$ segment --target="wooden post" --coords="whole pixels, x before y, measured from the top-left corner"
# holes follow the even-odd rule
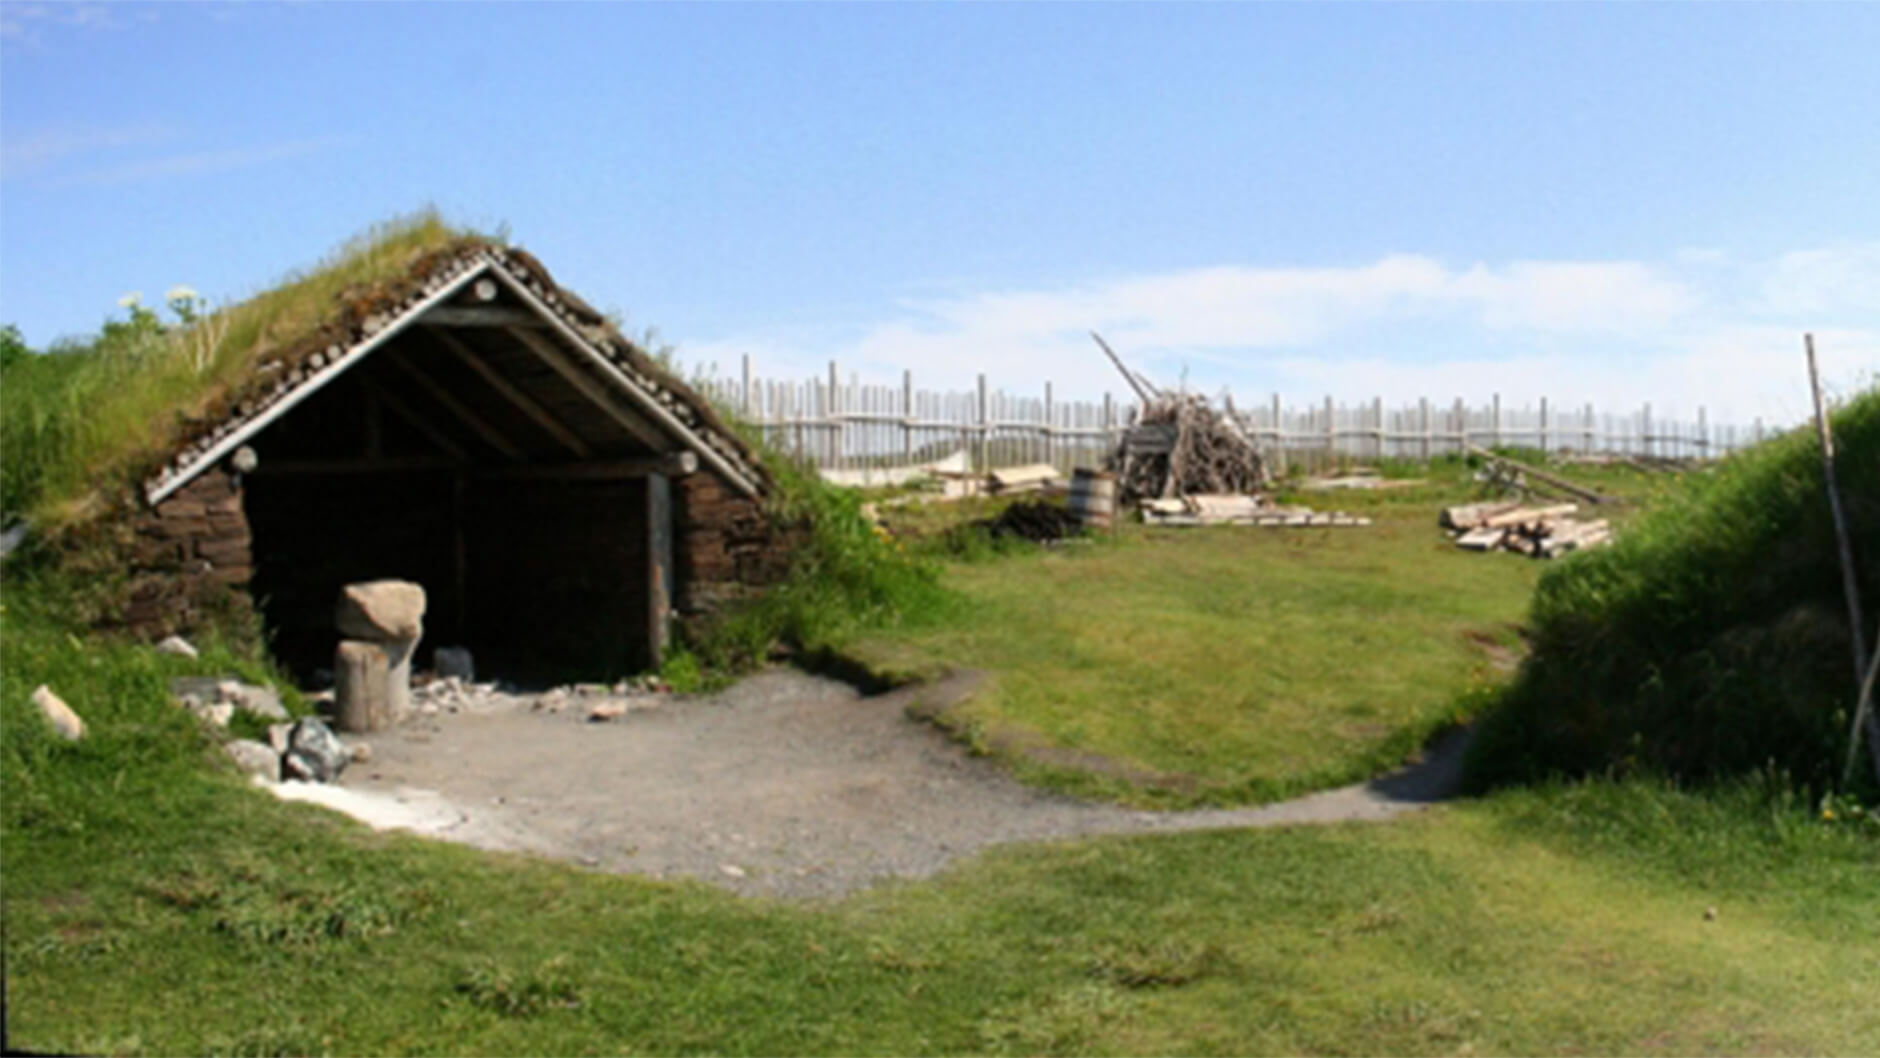
[[[1051,381],[1046,381],[1044,391],[1044,439],[1045,462],[1057,466],[1057,447],[1055,443],[1055,409],[1053,387]]]
[[[752,415],[752,393],[751,362],[749,354],[743,354],[741,358],[741,387],[740,408],[748,420]]]
[[[1491,439],[1491,447],[1500,447],[1503,442],[1502,430],[1501,401],[1498,391],[1492,398]]]
[[[839,381],[839,374],[836,362],[831,359],[829,366],[827,396],[823,403],[823,413],[828,426],[828,435],[829,460],[825,465],[831,469],[841,469],[842,425],[838,417],[839,411],[838,393]]]
[[[1420,397],[1419,402],[1419,415],[1422,435],[1421,450],[1421,457],[1424,462],[1428,462],[1432,455],[1432,442],[1430,404],[1427,397]]]
[[[1544,457],[1549,452],[1549,409],[1547,397],[1541,396],[1539,406],[1539,446]]]
[[[1710,442],[1706,411],[1704,406],[1700,404],[1697,415],[1697,443],[1700,458],[1708,459],[1710,455]]]
[[[991,425],[989,396],[986,376],[982,373],[977,376],[977,397],[978,469],[982,471],[990,471],[989,454],[990,429]]]
[[[914,392],[911,369],[903,371],[902,390],[902,421],[903,455],[904,463],[912,464],[914,452]]]
[[[1643,404],[1640,422],[1640,443],[1644,455],[1650,457],[1653,453],[1652,434],[1651,405],[1649,401]]]
[[[1379,396],[1374,398],[1372,409],[1374,448],[1374,459],[1382,459],[1384,455],[1384,447],[1385,437],[1382,398]]]
[[[1337,438],[1335,409],[1332,396],[1328,394],[1325,398],[1324,405],[1326,444],[1326,465],[1330,466],[1337,454]]]
[[[1466,409],[1462,398],[1458,396],[1455,400],[1452,413],[1455,426],[1458,454],[1466,454],[1470,444],[1470,433],[1468,429]]]
[[[647,530],[647,582],[648,586],[646,643],[649,667],[657,668],[662,662],[664,653],[670,641],[670,620],[675,592],[673,555],[673,521],[669,479],[664,474],[654,473],[645,477]]]
[[[1804,337],[1816,427],[1821,448],[1824,479],[1836,535],[1845,598],[1849,615],[1856,688],[1865,683],[1867,665],[1864,621],[1852,549],[1835,473],[1833,438],[1819,383],[1816,357],[1812,335],[1807,333]],[[1850,750],[1843,783],[1851,777],[1855,748],[1858,744],[1862,725],[1866,726],[1877,768],[1880,768],[1880,725],[1871,721],[1872,714],[1860,715],[1858,710],[1850,736]]]
[[[1589,403],[1585,406],[1583,423],[1584,439],[1584,452],[1590,454],[1593,450],[1595,442],[1594,428],[1595,414],[1593,404]]]

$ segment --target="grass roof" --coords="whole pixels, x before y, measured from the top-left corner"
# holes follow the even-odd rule
[[[7,367],[0,391],[0,518],[26,517],[42,528],[56,529],[90,517],[129,496],[134,482],[199,424],[215,416],[257,378],[259,366],[305,346],[331,324],[337,306],[406,275],[428,255],[453,254],[471,246],[498,243],[499,239],[448,225],[435,211],[426,210],[385,222],[344,243],[308,271],[291,274],[270,290],[181,326],[163,327],[149,309],[132,308],[130,321],[110,323],[89,343],[15,361]]]

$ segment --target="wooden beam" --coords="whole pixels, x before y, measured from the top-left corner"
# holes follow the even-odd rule
[[[651,476],[676,477],[696,472],[698,465],[697,456],[688,450],[658,456],[615,459],[563,464],[532,464],[524,466],[484,468],[478,471],[478,477],[512,480],[616,480]]]
[[[448,304],[429,309],[419,320],[422,324],[443,327],[520,327],[540,329],[550,325],[538,315],[527,309],[510,306]]]
[[[401,474],[448,471],[463,466],[459,462],[428,456],[370,459],[294,460],[271,460],[263,458],[250,475],[260,477],[317,476],[359,476],[375,474]]]
[[[469,454],[444,432],[426,419],[395,393],[374,380],[367,378],[361,382],[377,400],[402,418],[439,448],[462,462],[470,462]]]
[[[504,328],[507,332],[551,367],[593,403],[649,448],[660,450],[667,447],[669,440],[656,428],[639,415],[622,408],[608,389],[574,363],[572,358],[545,336],[524,328]]]
[[[584,357],[607,376],[656,423],[693,450],[731,485],[746,496],[757,498],[761,493],[758,482],[719,452],[611,361],[574,327],[553,314],[552,310],[524,284],[502,266],[491,269],[491,274],[508,287],[517,298],[536,310]],[[652,443],[653,448],[665,448],[664,443]]]
[[[548,411],[498,372],[457,337],[445,330],[430,329],[426,332],[442,344],[489,385],[576,456],[585,458],[592,455],[592,449],[579,437],[553,417]]]
[[[473,432],[512,461],[526,461],[525,453],[505,436],[407,358],[395,351],[389,355],[393,363],[431,397]]]
[[[1500,455],[1474,444],[1468,444],[1467,451],[1487,459],[1498,461],[1524,473],[1529,476],[1595,505],[1617,502],[1615,498],[1603,495],[1559,478],[1519,461]]]

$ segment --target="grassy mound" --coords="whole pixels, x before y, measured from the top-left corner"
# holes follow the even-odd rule
[[[1700,782],[1776,766],[1818,790],[1832,784],[1846,751],[1854,689],[1847,612],[1815,431],[1803,428],[1731,459],[1710,475],[1695,476],[1628,529],[1611,548],[1572,557],[1550,568],[1539,584],[1530,617],[1534,651],[1501,706],[1485,723],[1474,772],[1483,783],[1520,780],[1543,774],[1642,769]],[[1880,390],[1848,403],[1834,418],[1838,471],[1866,608],[1868,643],[1880,608]]]
[[[122,492],[154,452],[165,451],[189,419],[202,416],[252,374],[255,364],[315,331],[345,291],[370,287],[407,270],[414,256],[478,236],[448,226],[435,212],[425,211],[384,223],[345,244],[313,268],[256,297],[200,317],[200,301],[171,302],[179,322],[165,326],[154,310],[131,304],[127,320],[108,322],[94,340],[52,348],[49,355],[6,356],[0,401],[0,516],[26,516],[45,530],[83,520]]]

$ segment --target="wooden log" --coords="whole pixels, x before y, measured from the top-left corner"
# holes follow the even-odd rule
[[[1480,446],[1469,444],[1468,451],[1488,459],[1495,460],[1521,471],[1525,474],[1593,504],[1615,503],[1616,499],[1590,490],[1508,457],[1499,455]]]

